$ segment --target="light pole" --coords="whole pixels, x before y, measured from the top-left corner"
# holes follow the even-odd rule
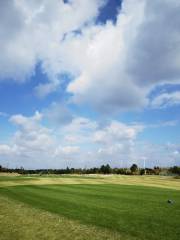
[[[144,163],[144,175],[146,175],[146,157],[143,157]]]

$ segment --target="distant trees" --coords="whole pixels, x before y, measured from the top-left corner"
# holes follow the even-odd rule
[[[153,168],[145,168],[147,169],[142,168],[138,168],[138,164],[134,164],[129,168],[113,168],[108,164],[99,167],[89,168],[88,169],[84,168],[70,168],[68,167],[64,169],[24,169],[23,167],[14,169],[6,168],[0,165],[0,172],[16,173],[21,174],[37,174],[41,175],[46,174],[112,174],[133,175],[138,175],[138,174],[142,175],[146,173],[148,175],[156,175],[163,174],[180,175],[180,167],[176,166],[169,168],[161,168],[157,166]]]
[[[155,175],[159,175],[161,171],[161,168],[157,166],[155,166],[154,169],[154,173]]]
[[[132,174],[137,174],[138,172],[138,168],[137,164],[132,164],[132,166],[130,168]]]
[[[112,172],[111,168],[109,164],[105,165],[102,165],[100,168],[100,173],[106,174],[110,174]]]
[[[144,169],[140,169],[140,175],[142,175],[146,174],[146,170]]]
[[[116,174],[129,175],[130,173],[130,171],[126,168],[114,168],[113,171],[114,174]]]
[[[176,166],[172,167],[169,169],[169,172],[173,174],[180,175],[180,167]]]

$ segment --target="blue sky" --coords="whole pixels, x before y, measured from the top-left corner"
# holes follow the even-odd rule
[[[145,158],[147,166],[152,167],[156,165],[165,166],[180,165],[180,157],[180,45],[179,14],[180,4],[178,0],[168,1],[128,0],[124,1],[116,0],[79,0],[63,1],[59,0],[21,1],[12,0],[0,2],[0,51],[0,164],[4,166],[32,168],[89,167],[99,166],[108,163],[114,166],[129,166],[133,163],[143,166]]]

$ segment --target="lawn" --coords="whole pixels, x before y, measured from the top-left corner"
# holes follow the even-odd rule
[[[25,239],[122,239],[126,240],[135,239],[153,239],[174,240],[179,239],[180,233],[179,222],[180,224],[180,192],[178,188],[180,184],[180,180],[167,177],[149,177],[131,176],[127,177],[117,176],[103,176],[67,176],[57,177],[53,176],[49,177],[0,177],[0,200],[1,202],[0,217],[1,234],[0,239],[22,239],[21,235],[22,233]],[[167,199],[173,199],[173,204],[167,204]],[[30,232],[35,235],[27,234]]]

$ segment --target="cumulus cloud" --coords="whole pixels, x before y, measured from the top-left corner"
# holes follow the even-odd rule
[[[38,84],[34,89],[35,95],[40,98],[44,98],[45,97],[51,93],[57,90],[57,88],[59,85],[59,81],[55,78],[54,80],[54,77],[52,82],[44,83],[44,84],[42,83]]]
[[[61,147],[62,146],[58,147],[55,151],[54,155],[57,156],[63,157],[62,156],[62,155],[66,155],[73,154],[73,155],[78,153],[80,149],[78,146],[69,146]]]
[[[94,0],[90,1],[86,0],[82,1],[78,0],[73,0],[66,3],[62,0],[54,0],[50,2],[48,0],[32,1],[26,1],[8,0],[6,1],[1,1],[0,6],[1,23],[0,24],[0,48],[1,52],[0,61],[0,79],[2,80],[11,78],[17,81],[24,81],[33,74],[33,72],[37,63],[41,62],[45,73],[46,73],[52,82],[57,82],[57,75],[61,69],[60,65],[62,56],[59,55],[60,43],[64,36],[67,33],[78,29],[92,21],[93,21],[98,14],[99,8],[104,4],[104,0]],[[39,91],[41,95],[53,90],[52,84],[44,86],[40,85],[37,91]]]
[[[159,95],[152,100],[151,105],[154,108],[164,108],[176,105],[179,105],[180,103],[180,91],[174,91],[176,92],[167,93],[163,93]]]
[[[156,1],[148,1],[144,0],[138,1],[133,1],[129,0],[123,2],[121,11],[119,13],[116,24],[107,22],[104,26],[98,26],[95,28],[89,28],[88,31],[84,31],[82,37],[73,41],[81,41],[83,47],[86,41],[88,33],[91,32],[91,40],[87,42],[83,57],[82,69],[79,75],[73,82],[69,84],[68,91],[74,94],[73,101],[78,102],[88,102],[96,108],[102,111],[128,109],[136,109],[147,105],[147,94],[158,84],[169,83],[171,84],[179,82],[179,75],[180,67],[179,63],[180,49],[179,45],[180,35],[179,27],[180,21],[178,10],[180,6],[179,2],[175,0],[173,2],[160,0]],[[167,26],[165,32],[163,26]]]
[[[155,1],[146,1],[144,12],[144,17],[139,27],[138,32],[133,42],[132,47],[129,52],[130,54],[130,58],[128,62],[129,70],[132,76],[138,84],[151,86],[152,84],[163,83],[172,83],[178,81],[180,81],[179,77],[180,71],[180,33],[179,29],[180,19],[179,11],[180,7],[180,2],[176,0],[171,1],[167,0],[159,0]]]
[[[66,125],[63,129],[60,130],[60,132],[64,137],[64,141],[68,143],[69,144],[77,144],[86,146],[87,145],[89,149],[89,150],[93,147],[92,140],[93,134],[96,130],[98,127],[98,123],[95,121],[91,120],[87,118],[81,117],[75,117],[70,124]]]
[[[131,164],[132,158],[134,151],[136,139],[139,133],[143,130],[143,126],[141,125],[130,125],[117,121],[113,121],[108,125],[103,128],[104,129],[97,130],[94,134],[94,140],[98,147],[97,154],[97,158],[104,161],[111,163],[111,165],[124,167]]]
[[[124,167],[128,167],[134,162],[143,167],[144,157],[146,157],[147,166],[152,166],[156,165],[167,166],[174,164],[178,164],[180,155],[180,149],[179,145],[173,144],[165,144],[159,145],[142,142],[140,143],[137,136],[142,132],[145,126],[141,124],[127,124],[113,120],[103,125],[93,120],[81,117],[74,117],[71,122],[70,122],[65,125],[55,126],[51,128],[43,125],[43,119],[44,115],[36,111],[33,116],[16,115],[10,116],[10,123],[17,125],[17,130],[12,136],[8,143],[0,144],[0,156],[1,164],[6,166],[17,167],[23,166],[27,168],[61,168],[69,166],[70,167],[88,167],[99,166],[105,163],[109,163],[113,166]]]
[[[34,115],[28,117],[21,114],[10,116],[9,122],[16,125],[17,129],[7,144],[0,144],[0,159],[3,164],[9,163],[9,165],[14,167],[18,166],[22,166],[30,168],[35,167],[37,168],[56,167],[78,166],[82,166],[79,164],[84,161],[82,157],[83,151],[81,153],[81,145],[83,145],[82,139],[88,138],[91,133],[91,131],[95,129],[96,125],[88,119],[84,118],[75,118],[71,121],[67,123],[66,122],[67,126],[59,125],[54,125],[54,128],[50,128],[43,125],[43,119],[47,116],[36,111]],[[73,142],[72,140],[67,141],[68,135],[70,138],[70,134],[72,134],[71,137],[74,136],[79,137],[78,141]]]
[[[1,144],[0,147],[0,155],[11,155],[9,154],[13,153],[13,149],[9,146],[5,144]]]
[[[72,166],[79,167],[89,164],[89,166],[98,165],[103,161],[102,152],[106,149],[110,152],[112,148],[111,154],[115,154],[117,152],[117,148],[125,154],[125,150],[129,150],[129,144],[130,146],[140,130],[140,126],[131,126],[118,122],[113,122],[103,127],[98,124],[98,123],[87,118],[79,117],[74,117],[71,122],[68,123],[64,126],[60,125],[51,129],[42,125],[43,116],[40,112],[36,112],[33,116],[28,117],[20,114],[11,116],[9,121],[17,126],[17,130],[10,140],[9,144],[0,144],[0,156],[6,157],[7,160],[11,162],[10,164],[16,164],[20,161],[22,166],[30,166],[34,164],[37,166],[42,167],[50,165],[51,166],[66,167],[67,165]],[[92,153],[93,155],[93,159],[91,159]]]
[[[113,145],[113,142],[117,142],[128,141],[134,140],[137,135],[137,133],[141,131],[143,128],[142,126],[134,125],[135,126],[127,125],[126,124],[116,121],[112,121],[111,124],[106,127],[102,130],[99,130],[95,132],[94,140],[97,142],[102,143],[109,145]]]
[[[68,44],[76,43],[76,49],[80,46],[84,47],[82,59],[76,60],[76,53],[74,57],[75,61],[83,61],[78,65],[82,66],[80,73],[74,81],[69,84],[68,91],[74,94],[73,101],[77,103],[88,103],[92,105],[97,109],[104,112],[108,111],[126,109],[135,109],[146,105],[146,97],[147,90],[139,88],[128,75],[124,68],[126,68],[125,64],[130,43],[130,39],[135,35],[135,28],[137,28],[139,24],[143,10],[143,4],[137,4],[133,11],[133,5],[131,1],[127,1],[122,8],[122,14],[120,11],[116,24],[109,22],[102,26],[98,26],[85,29],[80,37],[71,40]],[[78,50],[82,53],[81,49]]]
[[[42,152],[48,148],[54,143],[53,138],[51,135],[51,130],[41,125],[40,122],[42,118],[42,116],[39,112],[35,112],[34,116],[30,117],[26,117],[22,115],[13,115],[10,119],[10,121],[18,126],[18,130],[14,135],[12,140],[14,145],[17,147],[17,150],[21,151],[21,150],[26,154],[33,152],[42,151]]]
[[[67,72],[73,76],[67,90],[73,95],[71,101],[77,104],[90,104],[96,110],[103,112],[137,109],[141,108],[147,105],[148,101],[147,97],[152,88],[161,83],[179,83],[180,63],[179,59],[180,53],[180,45],[179,47],[180,35],[179,27],[180,21],[179,13],[180,3],[176,0],[171,1],[165,0],[150,1],[144,0],[129,0],[123,1],[122,6],[118,13],[116,24],[109,20],[104,24],[97,24],[95,20],[98,16],[100,9],[107,2],[102,0],[82,1],[78,0],[64,1],[53,0],[51,3],[46,0],[28,2],[23,0],[19,1],[16,0],[12,1],[2,1],[0,9],[1,19],[0,32],[1,38],[0,75],[0,79],[12,78],[18,81],[23,81],[33,74],[36,64],[41,63],[42,71],[49,77],[49,82],[45,83],[40,83],[35,89],[37,95],[42,97],[56,90],[60,84],[60,75]]]
[[[52,124],[59,125],[57,126],[65,125],[69,123],[73,120],[74,117],[73,114],[68,108],[65,103],[61,103],[53,102],[49,107],[43,110],[43,114],[46,119]]]
[[[14,115],[10,117],[9,121],[15,124],[20,126],[25,129],[29,129],[29,130],[33,129],[42,118],[42,114],[37,111],[36,111],[34,115],[32,117],[28,117],[24,116],[21,114]]]

